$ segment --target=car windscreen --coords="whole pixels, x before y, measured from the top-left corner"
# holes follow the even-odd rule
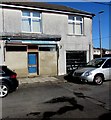
[[[86,67],[96,67],[97,68],[101,67],[101,66],[105,61],[107,59],[95,59],[91,60],[91,61],[87,63]]]

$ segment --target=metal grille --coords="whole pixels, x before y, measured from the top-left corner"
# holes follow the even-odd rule
[[[78,68],[76,67],[78,66],[86,64],[86,51],[66,51],[66,68],[67,66],[66,70],[67,68],[67,74],[70,70],[74,69]]]

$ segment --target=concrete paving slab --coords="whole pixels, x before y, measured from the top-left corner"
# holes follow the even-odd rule
[[[46,82],[65,82],[65,80],[62,80],[56,77],[48,77],[46,76],[42,77],[38,76],[40,77],[33,77],[29,78],[31,77],[22,78],[18,78],[19,83],[20,85],[23,84],[28,84],[37,82],[41,83]]]

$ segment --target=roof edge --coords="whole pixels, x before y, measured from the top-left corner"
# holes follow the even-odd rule
[[[50,4],[43,2],[45,3],[41,2],[2,2],[0,5],[0,6],[5,7],[19,8],[20,10],[20,8],[23,9],[30,9],[43,11],[52,12],[66,14],[75,14],[78,15],[76,14],[89,17],[94,17],[95,15],[95,14],[80,10],[75,9],[70,7],[64,6],[62,5]]]

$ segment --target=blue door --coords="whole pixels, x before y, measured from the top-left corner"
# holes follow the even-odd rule
[[[33,53],[29,53],[28,56],[28,72],[31,73],[37,73],[37,54]]]

